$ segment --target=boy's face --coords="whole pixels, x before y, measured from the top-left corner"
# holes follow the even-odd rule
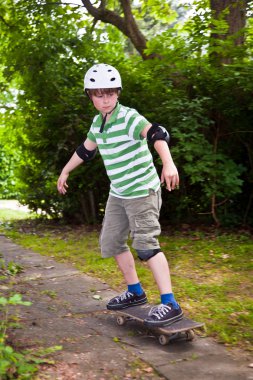
[[[116,89],[106,89],[106,91],[102,90],[91,91],[90,90],[89,95],[93,103],[95,108],[100,112],[101,112],[103,116],[113,110],[118,100],[118,90]]]

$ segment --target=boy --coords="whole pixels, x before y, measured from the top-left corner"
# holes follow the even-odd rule
[[[97,64],[90,68],[85,75],[84,82],[85,91],[99,113],[94,119],[85,141],[81,144],[63,169],[57,184],[58,191],[64,195],[68,189],[67,180],[69,173],[79,165],[93,158],[98,148],[103,159],[106,170],[111,183],[100,239],[101,253],[104,258],[113,256],[124,277],[128,289],[120,295],[111,299],[107,305],[108,310],[117,310],[146,303],[147,299],[136,272],[134,258],[126,243],[130,231],[132,240],[132,245],[141,260],[147,261],[148,265],[152,272],[161,295],[161,304],[152,308],[144,323],[148,326],[163,326],[168,325],[182,318],[183,313],[176,301],[172,292],[170,273],[168,263],[160,248],[157,237],[160,233],[159,215],[161,204],[161,196],[160,183],[147,142],[153,144],[163,163],[163,168],[161,176],[161,183],[165,182],[169,192],[179,185],[179,177],[168,147],[169,136],[166,129],[156,124],[151,125],[148,121],[135,110],[118,104],[118,98],[122,87],[120,74],[114,67],[104,64]]]

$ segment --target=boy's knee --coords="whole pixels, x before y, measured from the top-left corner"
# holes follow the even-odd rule
[[[153,257],[160,252],[161,252],[161,249],[159,248],[155,249],[148,249],[144,250],[136,249],[137,254],[140,260],[145,261],[147,261]]]

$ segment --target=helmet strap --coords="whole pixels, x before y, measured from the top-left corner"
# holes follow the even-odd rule
[[[103,118],[102,123],[100,127],[100,131],[98,132],[102,133],[104,129],[104,127],[106,123],[107,116],[111,114],[115,109],[117,107],[118,101],[115,106],[110,112],[106,113],[104,117]]]
[[[85,93],[90,100],[91,100],[89,93],[87,89],[85,89]]]

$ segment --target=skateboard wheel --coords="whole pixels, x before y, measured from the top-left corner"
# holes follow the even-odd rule
[[[159,343],[162,345],[167,345],[169,342],[169,336],[165,335],[160,335],[159,338]]]
[[[116,320],[118,325],[121,326],[125,324],[126,323],[126,319],[122,316],[117,316],[117,319]]]
[[[186,332],[186,340],[188,341],[192,341],[194,339],[195,335],[194,331],[192,330],[190,330]]]

